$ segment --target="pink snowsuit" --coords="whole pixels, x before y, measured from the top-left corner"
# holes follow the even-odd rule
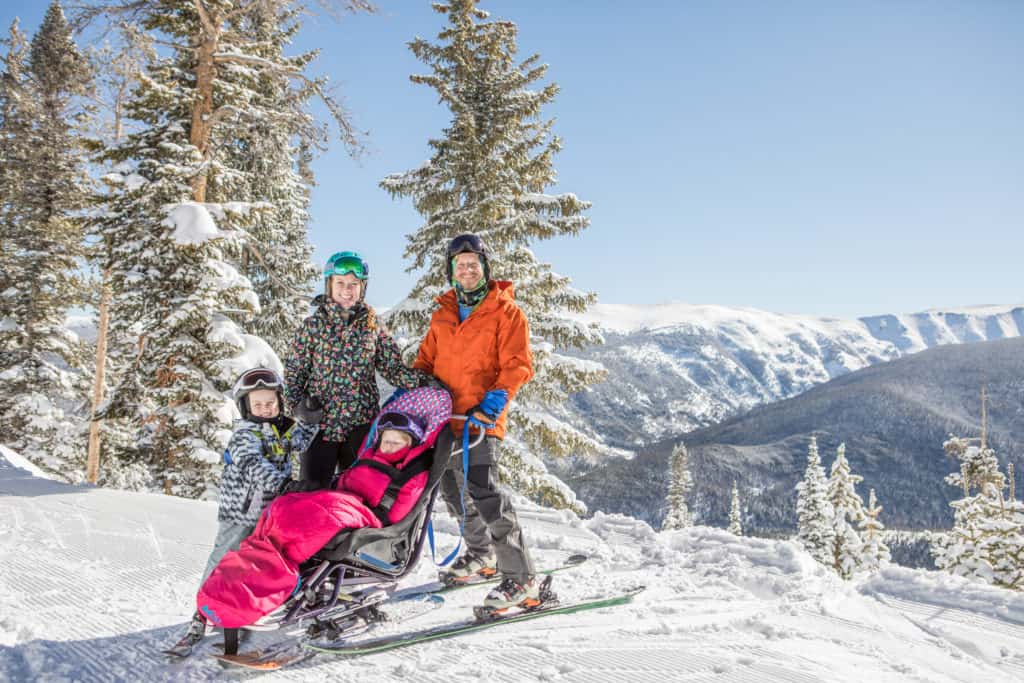
[[[238,550],[227,553],[200,589],[197,599],[198,609],[216,625],[223,628],[236,628],[252,624],[284,603],[296,588],[299,576],[298,566],[317,552],[341,530],[368,527],[379,528],[383,525],[371,508],[378,505],[390,481],[386,473],[360,463],[370,459],[402,470],[429,446],[421,444],[389,454],[373,451],[363,451],[355,465],[342,474],[335,489],[289,494],[276,498],[263,513],[253,533],[242,542]],[[400,490],[387,516],[392,525],[404,518],[420,498],[426,485],[429,472],[422,472],[413,476]]]

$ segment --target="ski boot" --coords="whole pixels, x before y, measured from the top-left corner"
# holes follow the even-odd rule
[[[533,577],[522,583],[511,577],[505,577],[500,584],[489,592],[482,606],[474,607],[474,615],[479,620],[486,620],[499,617],[513,607],[528,611],[556,604],[558,600],[556,595],[550,589],[553,577],[547,576],[541,582],[537,577]]]
[[[185,657],[190,655],[195,645],[202,641],[206,634],[208,625],[206,620],[198,611],[194,614],[185,634],[173,645],[164,651],[165,654],[178,657]]]
[[[447,586],[469,583],[479,578],[490,578],[497,574],[496,558],[493,552],[485,556],[480,556],[470,552],[467,552],[460,557],[446,570],[439,573],[439,580]]]

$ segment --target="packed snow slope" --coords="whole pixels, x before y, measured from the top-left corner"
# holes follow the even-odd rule
[[[600,515],[587,520],[520,502],[525,529],[539,564],[549,565],[572,553],[588,553],[591,561],[557,576],[555,586],[565,600],[602,596],[643,583],[648,588],[631,605],[542,619],[348,661],[323,655],[295,667],[269,674],[265,680],[322,681],[598,681],[987,681],[1024,681],[1024,596],[933,573],[890,567],[877,576],[845,584],[818,566],[792,542],[739,538],[711,527],[660,533],[629,517]],[[252,678],[245,672],[226,671],[208,656],[170,663],[158,652],[178,636],[191,612],[196,584],[215,530],[215,505],[159,495],[70,486],[33,475],[16,455],[0,453],[0,681],[191,681]],[[409,628],[465,618],[484,588],[449,594],[444,607],[405,624]],[[455,521],[438,514],[442,548],[454,546]],[[432,562],[425,556],[409,584],[432,579]],[[392,632],[401,625],[383,624],[377,632]]]
[[[754,407],[800,394],[807,389],[856,370],[935,347],[1024,336],[1024,306],[1016,305],[937,309],[919,313],[840,319],[773,313],[755,309],[677,303],[646,306],[599,304],[577,318],[580,322],[596,324],[606,337],[606,344],[583,350],[578,356],[602,363],[610,373],[607,381],[573,396],[560,413],[581,428],[602,436],[612,446],[631,449],[707,426]]]

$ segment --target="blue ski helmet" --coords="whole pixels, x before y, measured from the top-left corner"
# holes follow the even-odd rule
[[[360,301],[365,299],[369,276],[369,265],[356,251],[342,251],[334,254],[328,259],[323,271],[324,279],[324,295],[327,301],[331,301],[330,281],[332,276],[349,274],[353,275],[362,282]]]

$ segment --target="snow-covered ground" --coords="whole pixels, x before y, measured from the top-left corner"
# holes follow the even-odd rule
[[[1024,681],[1024,596],[931,573],[893,567],[870,579],[846,584],[823,570],[791,542],[738,538],[711,528],[659,533],[629,517],[600,515],[586,519],[521,503],[521,515],[538,563],[550,566],[571,553],[588,553],[590,562],[555,576],[556,591],[569,600],[596,597],[642,583],[648,587],[631,605],[543,619],[352,660],[323,656],[267,676],[274,680],[423,681],[981,681]],[[8,451],[0,454],[0,681],[186,681],[252,677],[247,672],[227,671],[207,656],[170,664],[159,652],[176,638],[192,611],[194,591],[214,534],[216,505],[164,496],[69,486],[28,472],[24,461]],[[463,618],[486,589],[477,588],[446,595],[446,606],[406,624],[411,628]],[[442,550],[454,546],[455,521],[437,514]],[[409,584],[431,580],[434,571],[429,558],[423,558]]]

